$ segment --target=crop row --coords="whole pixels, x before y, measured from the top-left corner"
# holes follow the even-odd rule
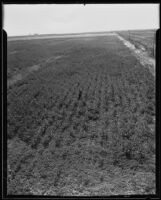
[[[105,170],[109,175],[114,167],[124,168],[128,167],[131,171],[138,168],[143,168],[150,173],[154,172],[155,168],[152,159],[155,153],[155,138],[154,129],[150,128],[154,126],[155,110],[155,93],[153,76],[132,57],[127,52],[127,59],[124,59],[123,55],[117,55],[115,58],[113,53],[110,54],[110,48],[114,49],[121,44],[118,42],[111,47],[101,49],[95,48],[93,43],[91,48],[87,48],[87,56],[82,50],[76,49],[75,52],[81,53],[81,57],[77,54],[70,58],[70,64],[67,57],[62,67],[53,69],[52,63],[48,67],[30,75],[25,79],[21,81],[8,91],[8,113],[7,117],[8,123],[8,141],[12,147],[8,151],[9,178],[8,179],[10,193],[19,193],[28,192],[38,183],[43,186],[50,187],[52,184],[55,187],[62,187],[67,184],[65,181],[68,176],[74,174],[75,178],[83,182],[85,177],[81,173],[93,173],[88,169],[97,170]],[[93,52],[98,57],[93,61]],[[126,52],[126,48],[121,51]],[[104,52],[102,56],[100,52]],[[13,185],[17,185],[15,189]]]

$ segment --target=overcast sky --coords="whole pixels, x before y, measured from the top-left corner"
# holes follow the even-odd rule
[[[74,5],[53,5],[55,4],[49,5],[4,5],[4,18],[3,22],[4,24],[4,28],[7,32],[8,36],[21,35],[36,34],[34,33],[41,34],[70,33],[88,32],[103,31],[120,30],[141,29],[155,29],[159,28],[159,4],[118,4],[114,4],[84,5],[80,4]]]

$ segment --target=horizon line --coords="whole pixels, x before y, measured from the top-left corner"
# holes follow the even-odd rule
[[[90,34],[94,33],[92,34],[97,33],[104,33],[108,32],[107,33],[111,32],[124,31],[133,31],[137,30],[135,31],[140,30],[140,31],[143,30],[156,30],[159,28],[143,28],[139,29],[124,29],[116,30],[118,29],[114,30],[112,30],[104,31],[106,30],[102,31],[94,31],[82,32],[78,32],[62,33],[34,33],[30,34],[29,32],[29,34],[19,35],[8,35],[6,36],[10,38],[13,37],[27,37],[25,36],[29,37],[49,35],[73,35],[86,34],[90,33]],[[8,32],[3,29],[6,33],[7,35],[7,33]]]

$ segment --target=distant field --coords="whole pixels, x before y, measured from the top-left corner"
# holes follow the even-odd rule
[[[128,48],[114,35],[93,37],[50,39],[15,41],[8,42],[8,80],[10,84],[7,91],[7,108],[8,162],[7,193],[12,194],[63,195],[100,195],[106,195],[155,194],[155,81],[153,76],[147,68],[141,65]]]
[[[138,48],[140,48],[144,51],[147,51],[149,56],[153,57],[154,59],[155,55],[156,38],[156,31],[154,30],[146,30],[148,31],[143,30],[140,30],[136,31],[127,31],[117,32],[126,39],[130,41],[132,43]]]
[[[60,38],[71,38],[75,37],[73,38],[86,37],[90,37],[99,36],[110,35],[108,34],[112,35],[114,33],[112,32],[100,32],[92,33],[88,32],[90,33],[85,33],[77,34],[79,33],[71,34],[43,34],[37,35],[39,34],[34,35],[18,36],[16,36],[8,37],[8,41],[26,40],[41,39]]]
[[[88,38],[86,34],[82,34],[81,37],[77,38],[80,35],[76,34],[71,36],[71,35],[65,35],[59,36],[63,38],[59,38],[58,36],[54,36],[52,37],[57,37],[53,39],[49,38],[53,36],[43,36],[48,38],[44,39],[31,39],[27,40],[23,37],[22,36],[23,40],[22,41],[20,37],[18,37],[17,36],[16,40],[10,41],[8,43],[8,57],[7,55],[8,68],[7,75],[9,79],[10,77],[14,75],[21,71],[23,71],[26,67],[30,67],[34,65],[43,63],[45,61],[50,58],[54,59],[54,57],[56,57],[60,55],[62,56],[66,56],[73,50],[74,46],[75,45],[79,44],[78,41],[82,42],[80,38],[83,37],[82,41],[86,41],[93,40],[92,37],[96,38],[101,36],[96,36],[94,37],[95,34],[91,34]],[[102,33],[103,35],[105,34],[107,35],[107,33]],[[112,34],[113,33],[108,33],[108,34]],[[19,40],[17,40],[17,38],[19,38]]]

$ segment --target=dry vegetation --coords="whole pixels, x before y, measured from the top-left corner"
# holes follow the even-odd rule
[[[61,56],[61,58],[48,63],[37,71],[31,73],[26,77],[8,89],[8,97],[7,101],[8,107],[8,175],[7,179],[8,185],[8,194],[77,195],[155,194],[155,128],[154,124],[155,116],[155,96],[154,79],[147,69],[141,66],[126,47],[114,36],[106,36],[108,37],[81,38],[71,39],[24,41],[9,42],[8,52],[17,51],[17,54],[8,55],[8,67],[9,75],[13,74],[15,71],[19,73],[24,68],[37,64],[43,59],[53,56]]]
[[[155,43],[156,43],[155,39],[156,35],[155,37],[156,31],[154,30],[145,30],[147,31],[143,30],[138,30],[140,31],[126,31],[118,32],[118,33],[133,44],[134,44],[137,49],[141,49],[143,51],[147,52],[150,57],[155,58]]]

